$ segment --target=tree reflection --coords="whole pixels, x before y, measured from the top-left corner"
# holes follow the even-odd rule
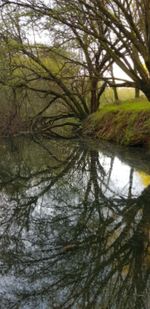
[[[1,222],[0,235],[1,251],[0,256],[2,275],[0,282],[1,286],[2,308],[41,308],[87,308],[148,308],[150,303],[149,296],[150,248],[149,240],[150,220],[149,202],[150,198],[150,186],[144,189],[142,193],[137,196],[133,194],[133,168],[131,168],[127,194],[118,194],[112,184],[112,175],[114,167],[114,156],[109,158],[94,150],[82,149],[77,143],[69,144],[50,142],[42,142],[36,141],[31,152],[34,156],[35,152],[41,166],[30,164],[29,158],[24,152],[23,148],[15,150],[15,159],[11,163],[11,169],[2,163],[0,175],[1,197],[1,210],[0,214]],[[107,159],[107,164],[103,161]]]

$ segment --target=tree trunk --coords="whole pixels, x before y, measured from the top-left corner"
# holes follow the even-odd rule
[[[138,99],[140,95],[140,90],[137,88],[135,88],[135,100],[137,98]]]
[[[145,95],[149,102],[150,100],[150,85],[146,85],[145,87],[145,85],[141,87],[141,89]]]
[[[113,87],[114,96],[115,102],[119,103],[117,102],[119,102],[119,97],[118,92],[116,87]]]
[[[115,104],[116,103],[120,102],[119,101],[119,98],[118,91],[116,87],[113,87],[114,97]],[[115,80],[113,68],[113,64],[110,69],[111,73],[112,79],[113,84],[115,85]]]
[[[94,78],[94,76],[91,82],[91,113],[96,112],[98,108],[99,104],[98,105],[97,90],[97,86],[98,82],[97,78]]]

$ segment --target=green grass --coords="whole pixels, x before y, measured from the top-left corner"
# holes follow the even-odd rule
[[[150,102],[147,100],[143,98],[138,98],[140,99],[131,99],[120,104],[108,104],[103,106],[93,115],[91,116],[95,118],[95,120],[100,117],[101,118],[105,113],[112,112],[122,112],[120,111],[129,112],[136,112],[134,113],[150,111]]]
[[[128,101],[118,105],[112,104],[106,105],[102,107],[99,111],[90,115],[83,125],[83,134],[93,136],[99,139],[103,139],[116,142],[120,144],[129,145],[139,145],[150,144],[150,102],[143,98],[136,100],[128,100]]]

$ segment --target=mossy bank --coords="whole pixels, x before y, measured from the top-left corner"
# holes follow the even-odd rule
[[[91,115],[83,122],[82,127],[82,135],[115,142],[119,144],[136,146],[137,145],[150,147],[150,103],[144,100],[140,100],[136,102],[130,101],[132,102],[125,103],[118,105],[108,105],[104,106],[101,110]]]

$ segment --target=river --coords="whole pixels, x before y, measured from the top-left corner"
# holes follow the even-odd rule
[[[92,141],[76,141],[46,140],[17,138],[13,140],[4,140],[0,142],[0,309],[59,309],[86,309],[146,309],[150,308],[150,168],[150,151],[136,148],[127,148],[105,143],[96,144]]]

